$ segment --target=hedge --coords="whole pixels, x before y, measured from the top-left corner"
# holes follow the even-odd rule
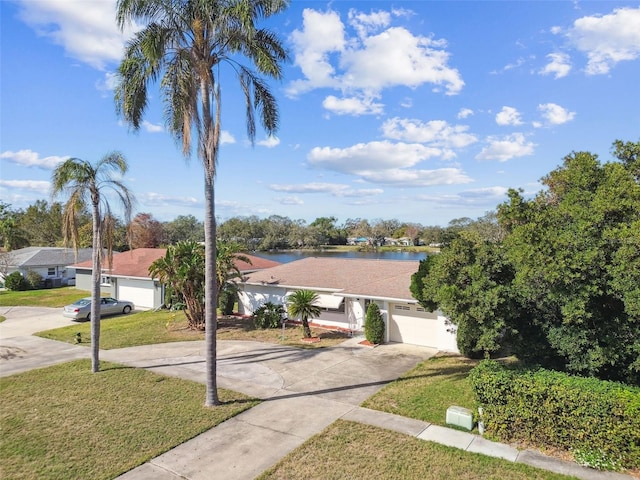
[[[505,366],[493,360],[484,360],[470,372],[469,378],[478,402],[482,407],[482,417],[486,434],[498,440],[508,442],[525,442],[532,445],[557,447],[569,451],[591,452],[607,459],[606,463],[631,469],[640,467],[640,388],[591,378],[576,377],[563,373],[541,369],[528,370],[521,367]]]

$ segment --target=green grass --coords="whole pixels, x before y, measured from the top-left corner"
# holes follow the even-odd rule
[[[90,296],[90,292],[77,289],[74,287],[57,288],[36,290],[18,291],[0,291],[0,306],[26,306],[49,307],[63,307],[85,297]]]
[[[471,387],[467,379],[468,372],[479,362],[459,356],[443,356],[432,358],[423,362],[416,367],[388,385],[363,403],[364,407],[409,417],[440,425],[445,425],[446,409],[450,406],[455,405],[465,407],[474,410],[476,405]]]
[[[11,376],[0,379],[0,425],[2,433],[0,437],[0,478],[13,479],[111,479],[201,433],[258,403],[238,393],[219,389],[222,406],[211,408],[204,408],[205,386],[200,384],[102,361],[102,372],[91,373],[89,360],[81,360]]]
[[[450,480],[454,479],[477,480],[493,479],[500,480],[557,480],[573,478],[496,458],[468,452],[418,439],[414,437],[367,425],[338,420],[321,433],[313,437],[288,455],[273,467],[259,476],[259,480],[327,480],[350,479],[385,480],[430,480],[435,479]]]
[[[181,341],[204,340],[204,332],[191,330],[187,327],[187,323],[184,313],[180,311],[174,312],[162,310],[140,312],[127,315],[104,317],[101,322],[100,349],[109,349]],[[345,340],[347,336],[339,332],[321,329],[313,329],[313,333],[321,338],[321,343],[302,344],[300,340],[303,336],[302,328],[298,326],[287,326],[283,341],[281,329],[255,329],[250,319],[231,317],[221,317],[218,321],[218,340],[245,340],[266,342],[303,348],[321,348],[337,344]],[[36,336],[75,344],[77,332],[81,335],[83,345],[90,345],[90,322],[81,322],[69,326],[37,333]]]

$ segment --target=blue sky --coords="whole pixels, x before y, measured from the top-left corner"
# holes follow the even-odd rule
[[[271,85],[280,105],[281,123],[277,136],[269,138],[259,129],[255,147],[246,142],[244,110],[233,78],[223,76],[223,136],[216,183],[216,217],[281,215],[310,222],[320,216],[335,216],[340,224],[349,218],[390,219],[443,226],[456,217],[480,217],[506,199],[507,188],[521,188],[529,195],[541,190],[540,178],[558,166],[569,152],[587,150],[608,161],[613,140],[640,141],[640,2],[596,1],[293,1],[289,10],[264,24],[279,34],[291,55],[283,81]],[[0,2],[1,34],[0,99],[0,199],[15,208],[25,208],[39,199],[50,201],[49,183],[53,167],[70,156],[94,162],[114,149],[123,153],[131,168],[124,180],[137,197],[136,212],[150,213],[159,221],[170,221],[180,214],[204,218],[203,171],[197,157],[187,163],[164,127],[161,98],[154,89],[142,130],[133,134],[115,113],[112,85],[123,46],[135,28],[119,33],[114,20],[115,0],[4,0]]]

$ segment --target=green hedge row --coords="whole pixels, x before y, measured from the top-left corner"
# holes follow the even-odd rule
[[[477,399],[482,408],[482,417],[487,435],[505,442],[523,441],[534,445],[556,447],[570,451],[592,452],[607,458],[609,464],[629,468],[640,468],[640,388],[628,386],[623,384],[573,376],[543,369],[529,370],[518,367],[509,367],[492,360],[485,360],[470,372],[470,381]]]

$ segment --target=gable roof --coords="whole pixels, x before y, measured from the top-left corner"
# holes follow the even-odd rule
[[[112,266],[111,270],[104,268],[103,271],[108,271],[111,276],[117,277],[150,278],[149,271],[150,265],[156,260],[165,256],[167,249],[159,248],[138,248],[126,252],[114,253]],[[251,260],[252,264],[237,260],[236,265],[242,273],[259,269],[272,267],[280,263],[247,254],[243,254]],[[71,266],[71,268],[92,270],[92,261],[88,260]]]
[[[411,276],[418,271],[419,261],[338,258],[310,257],[304,259],[282,264],[278,266],[246,275],[242,283],[253,285],[271,285],[294,289],[304,288],[318,290],[331,291],[341,296],[376,298],[416,302],[410,291]]]
[[[92,258],[92,248],[82,249],[78,249],[76,257],[76,252],[73,248],[53,247],[25,247],[27,248],[18,249],[8,252],[10,267],[21,268],[29,268],[55,266],[66,266],[74,262],[81,262]]]

